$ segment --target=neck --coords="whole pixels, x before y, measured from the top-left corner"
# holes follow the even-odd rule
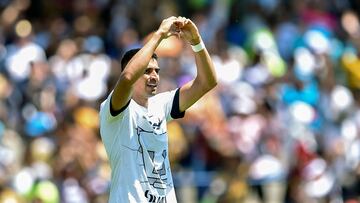
[[[138,104],[146,108],[148,107],[148,98],[144,97],[136,96],[134,94],[132,99]]]

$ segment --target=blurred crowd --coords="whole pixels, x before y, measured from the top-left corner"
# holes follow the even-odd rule
[[[114,86],[120,73],[119,59],[126,50],[139,47],[160,24],[163,19],[169,16],[186,16],[195,22],[212,57],[219,80],[217,87],[187,111],[184,119],[173,121],[168,125],[170,158],[178,199],[182,203],[283,203],[360,203],[360,2],[355,0],[116,0],[0,0],[0,203],[22,203],[26,202],[43,203],[102,203],[107,201],[111,172],[99,134],[98,110],[101,103]],[[171,37],[161,43],[158,49],[162,92],[180,86],[194,77],[196,69],[191,48],[181,40]]]

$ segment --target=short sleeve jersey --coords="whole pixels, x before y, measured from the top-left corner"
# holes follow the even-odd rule
[[[100,110],[100,132],[109,160],[112,171],[109,202],[112,203],[128,203],[167,202],[176,203],[176,199],[168,155],[168,145],[167,122],[173,119],[183,117],[185,112],[179,112],[179,89],[158,94],[148,99],[148,108],[141,106],[131,99],[127,105],[122,109],[118,115],[112,116],[110,104],[112,92],[108,97],[101,105]]]

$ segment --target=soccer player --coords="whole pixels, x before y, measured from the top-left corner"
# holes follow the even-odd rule
[[[176,199],[168,156],[168,145],[167,122],[184,116],[185,111],[205,94],[217,85],[217,81],[212,61],[206,49],[196,26],[192,21],[186,18],[173,16],[163,20],[158,29],[141,49],[136,49],[126,52],[121,61],[122,71],[115,87],[100,107],[100,132],[110,163],[112,171],[109,203],[128,203],[159,202],[176,203]],[[160,69],[157,60],[157,56],[154,52],[162,40],[175,35],[188,42],[192,47],[197,68],[197,74],[194,80],[177,89],[157,94],[157,90],[160,79],[158,73]]]

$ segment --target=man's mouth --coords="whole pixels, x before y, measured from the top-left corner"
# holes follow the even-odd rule
[[[155,83],[148,83],[147,86],[152,88],[156,88],[157,86],[157,84]]]

